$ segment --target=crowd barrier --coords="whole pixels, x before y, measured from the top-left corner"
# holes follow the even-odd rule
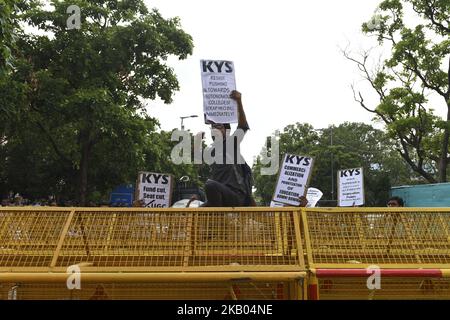
[[[137,209],[40,208],[1,208],[0,215],[0,298],[34,299],[38,298],[87,299],[101,297],[108,299],[188,299],[304,299],[306,290],[306,272],[298,212],[287,209],[274,211],[269,209]],[[80,269],[81,289],[68,290],[66,282],[74,266]]]
[[[176,209],[106,208],[2,207],[0,211],[0,299],[232,299],[236,300],[259,299],[450,299],[450,209],[404,208],[202,208]],[[381,280],[379,288],[371,288],[367,282],[373,271],[377,269]],[[81,288],[69,288],[67,283],[79,275]]]
[[[309,299],[450,299],[450,281],[448,277],[450,268],[450,209],[406,208],[358,208],[320,209],[302,210],[302,223],[306,242],[307,264],[309,272]],[[376,274],[380,275],[380,282],[377,286],[374,279],[369,277]]]

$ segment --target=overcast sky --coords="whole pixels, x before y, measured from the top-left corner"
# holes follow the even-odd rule
[[[266,137],[275,131],[295,122],[308,122],[316,128],[322,128],[332,124],[337,125],[346,121],[371,123],[372,115],[363,110],[354,100],[350,85],[361,81],[361,77],[355,66],[343,57],[340,49],[349,45],[355,53],[376,45],[375,39],[364,36],[361,31],[361,24],[371,18],[380,0],[320,0],[310,1],[280,0],[276,1],[210,0],[144,0],[149,8],[157,8],[165,18],[177,16],[181,19],[182,28],[194,38],[194,55],[180,62],[172,58],[169,63],[174,69],[180,82],[180,91],[175,94],[173,104],[166,105],[159,101],[148,101],[149,114],[159,119],[163,130],[180,129],[180,116],[196,114],[198,118],[184,120],[185,127],[193,132],[208,131],[208,127],[203,122],[202,96],[199,59],[231,60],[235,62],[237,89],[242,92],[244,106],[251,129],[244,140],[241,149],[246,160],[251,164],[262,148]]]

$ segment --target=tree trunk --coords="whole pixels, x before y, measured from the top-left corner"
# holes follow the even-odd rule
[[[87,196],[88,178],[88,174],[89,160],[92,146],[92,142],[90,139],[90,131],[86,131],[81,133],[81,153],[80,172],[80,187],[79,192],[80,202],[79,206],[87,206]]]

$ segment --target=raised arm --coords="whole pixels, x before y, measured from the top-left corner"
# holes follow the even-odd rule
[[[249,126],[246,117],[243,107],[242,101],[242,97],[241,93],[235,90],[233,90],[230,96],[231,98],[237,102],[238,110],[238,128],[245,130],[245,131],[249,129]]]

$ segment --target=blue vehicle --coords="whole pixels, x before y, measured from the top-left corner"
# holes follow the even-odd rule
[[[130,184],[131,185],[122,185],[117,187],[112,191],[110,201],[110,206],[115,207],[132,207],[134,196],[134,190],[135,192],[134,186]]]

